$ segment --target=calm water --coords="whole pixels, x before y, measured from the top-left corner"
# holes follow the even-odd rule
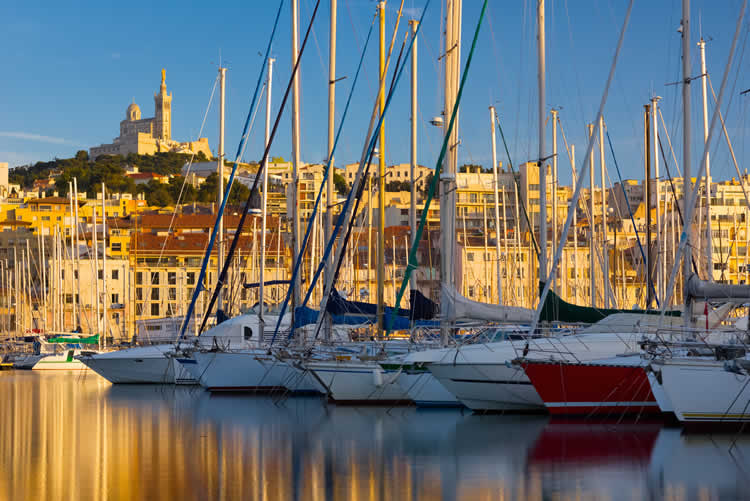
[[[682,435],[680,431],[655,425],[611,425],[591,423],[557,423],[543,417],[481,416],[459,411],[423,411],[412,408],[359,408],[328,405],[318,398],[276,398],[245,396],[212,396],[199,388],[142,386],[112,386],[94,374],[0,372],[0,500],[115,499],[148,500],[265,499],[356,500],[651,499],[750,499],[750,436],[741,436],[730,451],[734,436]]]

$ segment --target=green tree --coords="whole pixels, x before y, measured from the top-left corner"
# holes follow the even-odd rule
[[[216,202],[218,195],[218,173],[211,173],[199,187],[197,195],[197,199],[199,202],[210,203]]]
[[[334,186],[338,194],[343,196],[348,195],[349,187],[343,175],[340,174],[334,170],[333,176]]]

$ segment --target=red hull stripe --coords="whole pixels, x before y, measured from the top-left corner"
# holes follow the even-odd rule
[[[523,365],[527,375],[547,407],[554,414],[608,413],[619,412],[652,412],[658,410],[658,406],[652,393],[646,373],[642,366],[627,366],[540,362],[525,362]]]

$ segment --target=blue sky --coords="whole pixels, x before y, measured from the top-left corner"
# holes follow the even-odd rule
[[[0,64],[4,70],[0,85],[0,160],[15,165],[73,155],[75,151],[111,141],[119,133],[118,124],[132,98],[140,105],[144,117],[153,116],[153,93],[158,90],[161,67],[166,68],[168,90],[173,93],[173,138],[181,140],[197,138],[221,57],[227,67],[227,153],[235,152],[278,2],[207,2],[196,5],[179,2],[77,2],[66,4],[10,1],[0,5]],[[481,32],[461,110],[459,162],[490,165],[489,104],[496,104],[515,164],[534,157],[536,149],[536,94],[535,1],[492,1]],[[661,96],[664,118],[680,159],[681,130],[679,86],[664,86],[680,78],[680,0],[636,3],[604,115],[624,177],[642,177],[642,106],[653,93]],[[569,142],[575,144],[579,166],[584,155],[585,124],[595,117],[627,4],[625,0],[547,0],[547,104],[562,108],[560,116]],[[302,65],[302,159],[309,162],[322,161],[326,150],[328,2],[323,0]],[[419,162],[433,167],[440,147],[440,132],[427,122],[442,109],[440,62],[442,1],[432,0],[419,41]],[[718,93],[741,0],[693,0],[693,42],[699,38],[699,27],[708,39],[708,69]],[[338,75],[350,77],[336,87],[339,119],[376,3],[370,0],[338,0]],[[358,160],[377,87],[377,49],[373,42],[366,56],[366,67],[358,85],[336,158],[337,166]],[[749,97],[738,94],[749,87],[746,21],[730,77],[726,122],[742,169],[747,159],[745,117]],[[409,161],[409,88],[407,71],[387,117],[388,163]],[[274,116],[290,73],[289,4],[287,0],[272,53],[276,59],[273,90]],[[482,2],[464,1],[462,55],[465,60]],[[735,172],[723,140],[712,147],[712,169],[716,178],[730,178]],[[700,86],[693,90],[694,159],[702,152]],[[290,122],[287,110],[272,150],[274,156],[290,157]],[[258,159],[262,154],[263,113],[258,115],[245,159]],[[215,106],[210,110],[202,135],[216,148],[217,116]],[[315,1],[300,0],[302,29],[306,27]],[[407,18],[419,15],[425,1],[406,0]],[[570,180],[570,165],[563,156],[560,163],[561,179]],[[398,1],[388,3],[389,37]],[[698,49],[693,43],[693,74],[699,74]],[[608,152],[609,176],[617,180]],[[402,21],[398,41],[408,26]],[[501,145],[498,158],[507,161]]]

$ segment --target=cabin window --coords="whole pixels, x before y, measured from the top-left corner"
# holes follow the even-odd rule
[[[251,339],[253,334],[252,329],[251,327],[246,326],[243,329],[244,340],[249,340]]]

